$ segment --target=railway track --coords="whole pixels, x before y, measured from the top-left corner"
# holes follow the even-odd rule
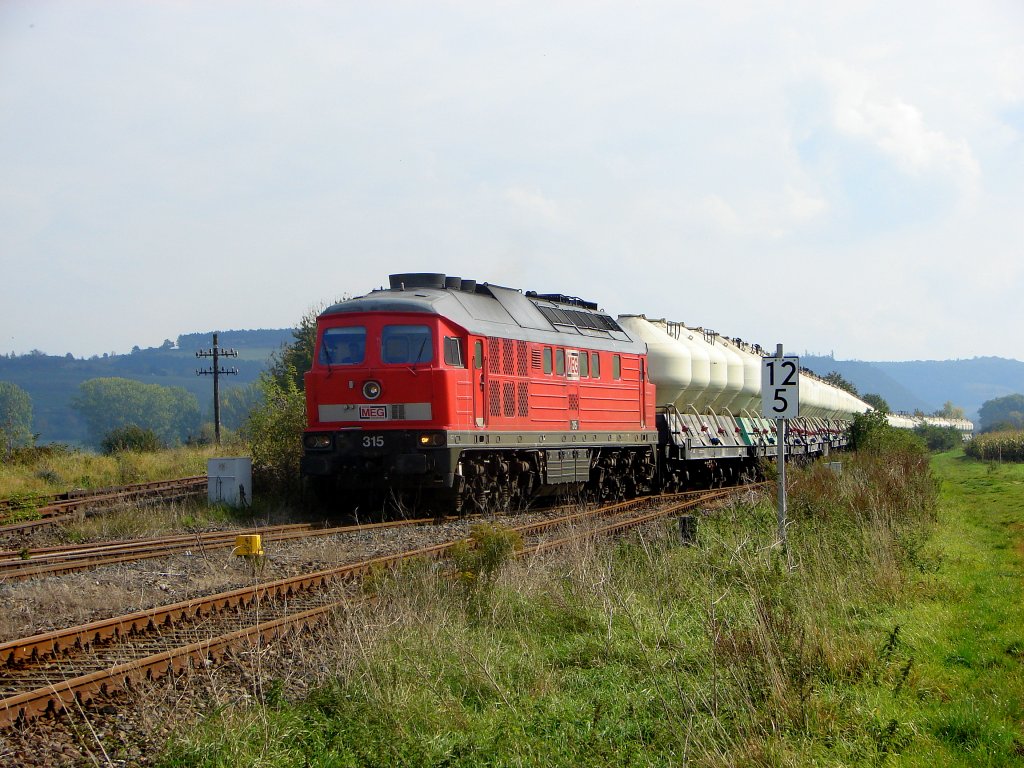
[[[133,682],[221,658],[232,647],[271,640],[316,624],[334,611],[367,599],[357,590],[359,578],[377,569],[391,568],[413,559],[443,559],[461,539],[382,556],[316,572],[172,604],[0,644],[0,728],[78,703],[87,704],[99,695],[130,687]],[[518,554],[528,556],[555,549],[581,537],[613,533],[686,511],[746,490],[750,486],[662,497],[647,497],[518,526],[514,530],[532,543]],[[543,538],[554,531],[580,525],[594,526],[582,534],[561,534],[556,538]],[[607,518],[619,518],[613,522],[598,522]]]
[[[187,552],[233,548],[239,535],[260,534],[264,543],[279,542],[384,529],[412,525],[424,525],[436,522],[438,518],[420,518],[387,522],[329,527],[319,524],[303,523],[202,533],[187,534],[157,538],[108,541],[88,544],[15,550],[0,550],[0,583],[69,573],[92,568],[172,555]]]
[[[207,478],[202,475],[171,480],[150,482],[88,491],[74,491],[62,494],[34,496],[0,500],[0,535],[23,532],[37,528],[68,522],[83,514],[94,514],[99,510],[150,499],[171,500],[191,497],[206,493]]]

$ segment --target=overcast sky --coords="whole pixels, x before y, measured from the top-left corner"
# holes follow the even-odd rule
[[[153,2],[2,0],[0,21],[0,352],[123,353],[190,332],[294,325],[311,306],[385,285],[389,272],[438,271],[518,288],[579,295],[607,310],[680,320],[773,347],[864,360],[944,359],[992,355],[1024,359],[1024,4],[1016,0],[957,2],[408,2]]]

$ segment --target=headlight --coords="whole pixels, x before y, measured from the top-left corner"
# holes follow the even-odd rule
[[[362,388],[362,392],[365,397],[370,400],[375,400],[382,394],[382,388],[379,382],[372,380],[365,382]]]
[[[443,446],[446,441],[444,432],[438,433],[422,433],[419,437],[419,443],[420,447],[432,447]]]
[[[322,450],[330,448],[332,443],[332,439],[330,434],[322,433],[313,433],[304,435],[304,445],[307,449],[314,450]]]

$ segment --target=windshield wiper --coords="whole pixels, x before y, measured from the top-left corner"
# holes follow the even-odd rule
[[[329,347],[325,344],[322,348],[322,352],[323,356],[326,360],[327,365],[328,369],[328,374],[326,378],[330,378],[333,373],[333,362]]]

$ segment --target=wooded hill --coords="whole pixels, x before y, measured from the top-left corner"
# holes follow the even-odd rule
[[[212,384],[210,376],[196,376],[196,369],[211,367],[211,358],[196,358],[194,352],[211,348],[212,332],[185,334],[158,347],[142,349],[135,347],[130,354],[97,356],[85,359],[34,352],[19,356],[0,356],[0,380],[18,385],[31,396],[34,416],[33,432],[38,433],[40,442],[65,442],[78,445],[85,440],[84,426],[69,405],[82,382],[93,378],[120,377],[147,383],[181,387],[195,394],[204,412],[212,413]],[[946,361],[874,362],[838,360],[830,356],[803,355],[801,364],[822,376],[834,370],[853,383],[861,394],[880,394],[894,410],[931,413],[940,409],[947,400],[965,409],[968,417],[976,421],[978,408],[987,400],[1015,393],[1024,393],[1024,362],[991,357]],[[237,349],[239,356],[222,360],[223,367],[238,369],[238,374],[222,379],[222,388],[246,386],[257,380],[274,352],[293,340],[292,329],[227,330],[219,334],[220,347]]]
[[[822,376],[834,370],[854,384],[861,395],[869,393],[880,394],[894,411],[912,412],[919,410],[927,414],[937,411],[948,401],[963,408],[968,418],[976,422],[978,409],[985,401],[1017,393],[1024,393],[1024,362],[1011,359],[988,357],[942,361],[871,362],[836,360],[831,356],[801,356],[801,364]]]
[[[193,333],[179,336],[176,343],[167,341],[160,347],[141,349],[136,346],[130,354],[94,356],[88,359],[75,358],[71,355],[53,356],[36,352],[19,356],[0,356],[0,380],[14,383],[26,391],[32,399],[34,422],[33,431],[39,434],[39,442],[60,442],[79,444],[85,441],[85,426],[68,404],[79,392],[79,384],[90,379],[114,377],[171,387],[182,387],[196,396],[204,412],[212,413],[212,378],[195,374],[197,369],[213,367],[211,358],[197,358],[194,353],[212,347],[212,333]],[[238,358],[222,358],[220,367],[239,371],[236,375],[224,376],[221,381],[222,389],[251,385],[266,367],[271,354],[293,339],[291,329],[221,331],[219,341],[220,348],[237,350]]]

